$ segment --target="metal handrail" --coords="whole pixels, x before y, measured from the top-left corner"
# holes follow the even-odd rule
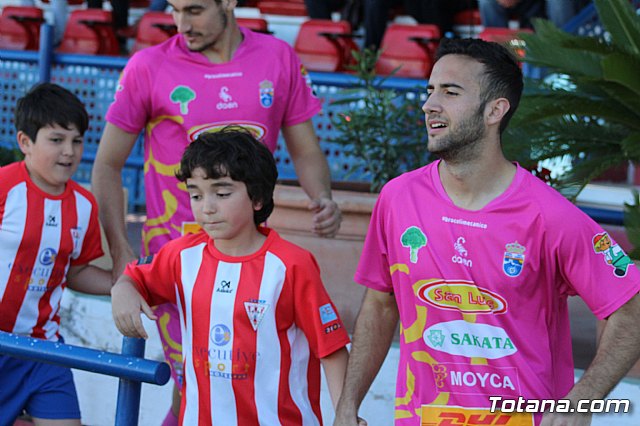
[[[170,378],[170,368],[167,363],[154,361],[143,358],[145,344],[143,339],[124,337],[121,354],[33,338],[0,331],[0,353],[19,358],[62,366],[120,378],[116,410],[115,426],[136,426],[138,423],[141,387],[141,382],[164,386]]]

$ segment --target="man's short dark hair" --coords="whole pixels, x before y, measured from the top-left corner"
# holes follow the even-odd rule
[[[15,112],[15,126],[17,131],[23,131],[34,143],[39,129],[47,126],[58,125],[68,130],[73,124],[82,136],[88,128],[89,119],[88,114],[83,104],[78,97],[68,90],[56,84],[48,83],[42,83],[34,86],[21,98],[17,102]]]
[[[271,152],[247,130],[239,126],[228,126],[219,131],[201,134],[186,149],[182,157],[179,169],[176,175],[177,179],[183,182],[192,177],[193,171],[197,168],[203,169],[209,179],[217,179],[228,176],[233,180],[245,183],[249,197],[254,203],[262,203],[262,208],[254,212],[254,223],[258,225],[266,220],[272,212],[274,207],[273,194],[278,174],[275,161]]]
[[[519,64],[513,53],[507,48],[495,42],[489,42],[478,39],[443,39],[440,44],[435,57],[436,61],[446,55],[453,54],[464,55],[472,58],[483,64],[485,71],[483,81],[481,81],[481,100],[485,103],[498,98],[506,98],[510,104],[510,108],[503,118],[500,125],[501,134],[507,126],[511,118],[517,109],[524,86],[523,77]]]

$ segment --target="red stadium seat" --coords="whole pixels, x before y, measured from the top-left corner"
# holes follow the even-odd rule
[[[65,53],[95,54],[100,55],[120,55],[120,48],[112,24],[112,16],[110,11],[95,9],[85,9],[71,11],[63,36],[63,40],[57,51]]]
[[[523,40],[517,35],[520,33],[533,33],[533,31],[529,29],[513,29],[498,27],[487,27],[482,30],[478,36],[481,39],[487,41],[491,41],[505,45],[513,50],[516,55],[522,59],[525,55],[525,45]]]
[[[478,26],[482,24],[480,13],[478,9],[467,9],[459,12],[454,15],[454,25],[467,25]]]
[[[324,71],[331,72],[346,71],[346,66],[354,64],[354,60],[351,51],[359,49],[354,42],[350,24],[346,21],[317,20],[313,19],[305,22],[301,25],[294,45],[294,48],[306,69],[313,71]]]
[[[5,6],[0,17],[0,49],[21,50],[37,50],[39,45],[40,26],[44,21],[42,9],[35,7],[11,6]]]
[[[262,14],[286,15],[293,16],[309,16],[303,0],[292,0],[286,1],[280,0],[282,1],[261,1],[257,4],[259,9]]]
[[[252,30],[258,32],[270,34],[271,33],[268,29],[268,23],[265,19],[259,18],[236,18],[237,23],[238,25]]]
[[[132,48],[131,53],[136,52],[144,48],[161,43],[177,33],[177,28],[171,14],[163,12],[150,11],[144,14],[139,22],[136,38]]]
[[[441,37],[440,30],[436,25],[426,24],[409,25],[403,24],[391,24],[386,30],[382,42],[382,51],[376,65],[376,73],[383,75],[390,75],[396,68],[400,67],[394,75],[399,77],[428,78],[434,63],[434,54]]]

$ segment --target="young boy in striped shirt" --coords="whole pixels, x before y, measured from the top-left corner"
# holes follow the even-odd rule
[[[0,168],[0,331],[52,341],[62,341],[59,331],[59,311],[62,294],[65,287],[86,293],[108,295],[111,287],[110,273],[87,263],[103,255],[96,202],[90,192],[71,180],[82,157],[84,133],[88,126],[88,115],[81,101],[69,91],[57,85],[45,83],[36,86],[17,102],[15,117],[18,144],[25,160]],[[25,410],[38,425],[80,425],[80,412],[72,374],[69,368],[0,355],[0,424],[11,424]]]
[[[183,337],[184,383],[180,416],[180,425],[322,425],[319,400],[320,392],[320,362],[325,371],[332,400],[337,402],[342,385],[348,354],[345,346],[350,340],[322,283],[317,263],[309,252],[281,238],[274,230],[261,226],[273,210],[273,193],[277,177],[275,161],[267,148],[249,133],[236,127],[201,135],[185,149],[176,177],[186,185],[195,219],[202,231],[170,241],[157,253],[150,264],[130,264],[112,290],[112,305],[116,325],[123,334],[135,337],[147,337],[140,318],[141,312],[156,320],[150,306],[170,302],[178,305]]]

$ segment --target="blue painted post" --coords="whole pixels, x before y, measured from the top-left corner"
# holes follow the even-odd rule
[[[140,402],[141,386],[140,382],[127,379],[121,378],[119,382],[115,421],[115,426],[137,426],[138,424]],[[139,338],[123,337],[122,349],[121,354],[129,356],[140,357],[144,356],[145,343],[144,339]]]
[[[41,83],[50,82],[51,76],[51,70],[53,55],[53,44],[54,30],[52,25],[46,23],[41,26],[39,45],[39,53],[38,57],[39,65],[39,82]]]

